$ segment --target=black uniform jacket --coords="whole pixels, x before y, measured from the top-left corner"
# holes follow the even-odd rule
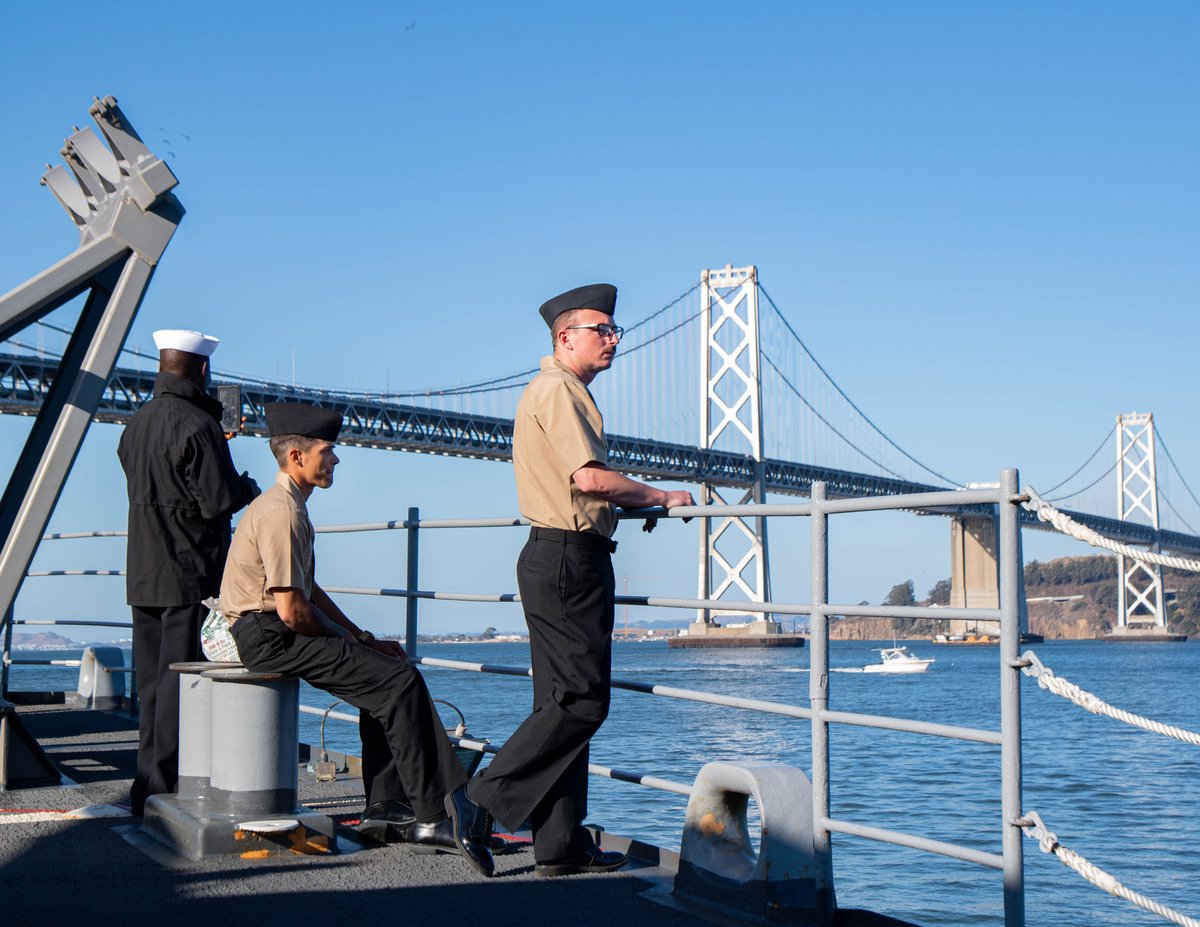
[[[154,398],[135,413],[119,440],[118,455],[126,475],[129,503],[127,562],[127,603],[140,606],[175,606],[199,603],[205,597],[217,595],[230,539],[230,518],[258,494],[257,486],[247,475],[238,475],[220,425],[221,405],[186,379],[161,371],[155,382]]]

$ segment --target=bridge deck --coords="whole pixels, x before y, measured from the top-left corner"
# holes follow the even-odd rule
[[[346,421],[339,444],[501,461],[511,461],[513,423],[509,419],[421,407],[356,393],[296,387],[278,383],[213,383],[241,387],[247,434],[266,436],[264,403],[280,401],[309,401],[340,411]],[[743,454],[612,434],[608,437],[611,466],[635,476],[749,489],[756,480],[756,462]],[[775,459],[762,462],[767,492],[808,497],[814,482],[825,481],[829,497],[908,494],[943,490],[947,487]],[[57,360],[0,353],[0,413],[36,415],[57,369]],[[1078,522],[1116,540],[1184,554],[1200,554],[1200,537],[1169,531],[1156,532],[1147,525],[1073,511],[1067,513]],[[110,379],[95,418],[100,421],[123,423],[153,394],[154,373],[118,368]],[[1055,530],[1027,512],[1022,512],[1023,526],[1041,530]],[[925,514],[951,514],[932,509]]]

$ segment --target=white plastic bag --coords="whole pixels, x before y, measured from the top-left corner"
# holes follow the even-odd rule
[[[220,601],[211,597],[201,603],[211,610],[201,626],[201,640],[203,655],[211,662],[241,662],[232,634],[230,622],[220,610]]]

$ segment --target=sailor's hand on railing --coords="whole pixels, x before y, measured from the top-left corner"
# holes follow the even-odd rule
[[[397,640],[374,639],[366,642],[366,645],[386,655],[402,660],[406,659],[406,653]]]
[[[680,491],[671,491],[667,492],[667,500],[664,504],[664,508],[668,510],[680,506],[694,506],[696,504],[692,495],[689,491],[682,490]],[[691,520],[690,516],[682,519],[685,524]]]

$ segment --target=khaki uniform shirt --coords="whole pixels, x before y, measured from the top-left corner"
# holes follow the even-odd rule
[[[607,447],[601,414],[585,384],[568,368],[549,355],[541,360],[540,371],[528,385],[519,402],[514,423],[513,456],[520,513],[536,526],[566,530],[592,532],[611,538],[617,524],[614,506],[601,498],[582,492],[571,479],[573,473],[590,462],[607,463]]]
[[[233,538],[222,581],[220,598],[224,614],[232,621],[249,612],[277,612],[273,595],[269,590],[277,588],[292,588],[302,591],[306,599],[311,598],[315,573],[314,530],[308,515],[305,500],[298,487],[285,472],[276,473],[275,483],[252,502],[240,520]]]

